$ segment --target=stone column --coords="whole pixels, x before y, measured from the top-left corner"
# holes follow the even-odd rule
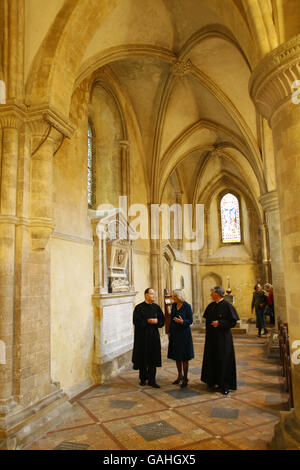
[[[0,424],[1,422],[1,411],[6,412],[13,401],[13,375],[14,323],[14,295],[15,261],[15,239],[16,215],[17,179],[17,173],[19,146],[19,130],[22,122],[17,113],[12,111],[1,113],[0,120],[2,132],[1,173],[0,193],[1,197],[0,224],[0,340],[3,341],[5,348],[5,356],[0,367]]]
[[[181,251],[184,249],[183,230],[183,216],[182,218],[183,209],[182,205],[183,201],[183,193],[179,191],[177,192],[176,193],[176,204],[178,204],[181,208],[181,217],[178,217],[178,224],[179,224],[177,228],[178,233],[181,234],[181,238],[177,239],[174,239],[175,245],[177,249]],[[175,215],[174,213],[174,217],[175,219]],[[175,225],[174,228],[175,230]]]
[[[5,342],[5,363],[0,365],[0,448],[11,449],[21,447],[42,433],[46,432],[65,407],[70,407],[67,403],[68,398],[51,379],[50,330],[50,249],[48,241],[53,229],[52,212],[52,171],[54,155],[63,138],[62,133],[54,129],[52,124],[47,123],[42,113],[32,121],[25,112],[18,111],[23,128],[22,135],[18,131],[19,121],[14,119],[18,108],[11,106],[1,112],[0,116],[2,128],[2,166],[0,232],[0,339]],[[30,147],[32,156],[30,160]]]
[[[124,140],[119,142],[121,154],[121,179],[122,177],[121,186],[121,195],[126,195],[127,199],[128,207],[130,206],[130,153],[129,142]]]
[[[15,320],[15,334],[16,350],[14,368],[15,372],[14,383],[14,394],[18,402],[25,406],[29,406],[37,402],[56,389],[51,383],[50,328],[50,248],[48,242],[54,227],[52,217],[52,201],[53,185],[52,181],[53,161],[53,156],[62,136],[48,123],[42,119],[28,122],[31,132],[31,157],[30,180],[29,219],[22,224],[24,231],[18,247],[19,257],[24,257],[18,281],[16,296]]]
[[[291,357],[295,350],[296,341],[300,341],[300,292],[299,288],[300,272],[300,207],[299,203],[300,179],[300,105],[293,95],[295,91],[295,81],[300,79],[300,34],[280,46],[264,57],[252,74],[249,86],[251,96],[259,112],[268,119],[273,135],[277,187],[278,193],[283,261],[285,282],[287,313],[291,351]],[[294,399],[294,409],[288,414],[282,413],[281,420],[276,429],[274,440],[274,446],[278,448],[299,448],[300,444],[300,364],[297,359],[292,361],[292,376]]]
[[[280,317],[283,322],[287,321],[286,302],[286,297],[284,277],[284,269],[282,255],[282,248],[280,228],[280,221],[277,191],[275,190],[264,194],[260,199],[260,202],[265,213],[268,230],[269,245],[272,283],[274,291],[274,301],[276,318]]]
[[[150,241],[150,260],[151,278],[151,282],[152,286],[156,293],[156,301],[161,307],[163,310],[164,304],[164,299],[162,281],[162,252],[160,244],[160,240],[152,239]]]
[[[270,280],[270,266],[269,253],[267,237],[267,227],[265,223],[263,223],[259,225],[260,235],[261,233],[262,249],[262,258],[261,273],[262,281],[259,282],[263,283],[264,281],[269,282]]]
[[[200,309],[200,291],[201,285],[199,277],[199,268],[198,255],[198,251],[193,251],[192,254],[192,264],[191,268],[192,280],[192,290],[193,306],[194,324],[198,326],[201,322]]]

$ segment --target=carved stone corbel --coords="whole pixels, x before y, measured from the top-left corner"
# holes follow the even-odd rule
[[[30,213],[31,219],[30,223],[31,235],[31,241],[32,251],[41,250],[45,249],[54,227],[52,219],[52,207],[53,175],[53,157],[57,150],[60,146],[64,137],[62,133],[57,128],[53,126],[51,121],[43,119],[45,115],[42,118],[34,119],[28,121],[29,128],[31,133],[31,170],[30,193]]]

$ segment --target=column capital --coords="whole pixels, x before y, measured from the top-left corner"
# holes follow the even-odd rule
[[[259,201],[262,207],[265,212],[278,211],[279,209],[278,195],[276,190],[273,190],[262,195],[259,199]]]
[[[25,115],[24,111],[17,107],[12,105],[2,106],[1,104],[0,109],[0,127],[5,128],[10,128],[18,130],[22,127],[23,124],[25,119]]]
[[[250,95],[259,112],[270,122],[276,111],[284,104],[290,100],[292,101],[292,94],[296,91],[292,86],[295,80],[300,80],[300,34],[285,42],[265,56],[254,70],[250,79],[249,86]]]
[[[75,129],[73,125],[68,121],[59,113],[57,111],[46,106],[42,106],[38,107],[34,107],[30,108],[26,115],[28,124],[31,128],[32,132],[38,131],[37,122],[39,126],[45,123],[50,126],[58,132],[63,136],[69,138],[73,135]]]

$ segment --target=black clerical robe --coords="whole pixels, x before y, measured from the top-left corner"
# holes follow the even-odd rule
[[[219,385],[222,390],[236,390],[236,366],[234,349],[231,328],[234,327],[239,318],[235,309],[230,303],[222,299],[219,303],[213,302],[209,304],[205,311],[203,316],[206,320],[206,333],[205,344],[201,376],[201,380],[211,386],[215,385]],[[214,327],[210,324],[216,320],[220,323],[218,327]]]
[[[158,328],[163,327],[165,320],[164,315],[160,307],[156,303],[149,304],[145,302],[142,302],[135,307],[133,315],[133,322],[135,327],[134,332],[134,344],[132,357],[133,367],[135,370],[142,369],[149,366],[161,367],[161,347],[160,336]],[[150,324],[146,321],[151,318],[158,318],[158,324]]]

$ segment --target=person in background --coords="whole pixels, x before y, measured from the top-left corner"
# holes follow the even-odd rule
[[[253,314],[253,310],[255,307],[256,321],[256,326],[258,329],[258,337],[261,337],[261,330],[263,329],[264,330],[263,335],[267,335],[268,331],[265,325],[264,311],[268,301],[266,293],[265,293],[260,284],[255,284],[254,289],[251,306],[251,314]]]
[[[236,365],[233,341],[231,330],[239,319],[238,315],[232,304],[223,299],[225,294],[224,289],[220,286],[215,286],[211,291],[211,297],[213,301],[207,307],[203,316],[206,320],[206,334],[203,360],[201,377],[201,381],[204,382],[211,388],[218,384],[219,390],[223,395],[227,395],[230,390],[236,390],[237,386],[236,375]]]
[[[135,307],[133,315],[134,333],[134,342],[132,358],[133,365],[133,369],[139,370],[140,385],[145,386],[148,379],[148,384],[154,388],[161,388],[156,382],[156,367],[161,367],[161,347],[160,336],[158,328],[163,327],[165,320],[164,315],[160,307],[154,302],[155,298],[155,291],[151,288],[147,288],[144,293],[145,297],[145,301],[139,304]]]
[[[270,319],[270,323],[272,327],[273,326],[275,325],[275,319],[274,304],[274,300],[273,287],[271,284],[267,283],[266,283],[264,287],[264,288],[267,293],[267,298],[268,296],[267,302],[267,306],[265,309],[265,315],[269,315]]]
[[[178,373],[178,377],[172,384],[181,384],[181,388],[187,387],[188,382],[188,373],[189,361],[194,357],[194,353],[192,337],[190,326],[193,322],[193,313],[190,304],[185,301],[183,290],[175,289],[172,296],[173,300],[170,323],[169,335],[168,358],[175,360]]]

